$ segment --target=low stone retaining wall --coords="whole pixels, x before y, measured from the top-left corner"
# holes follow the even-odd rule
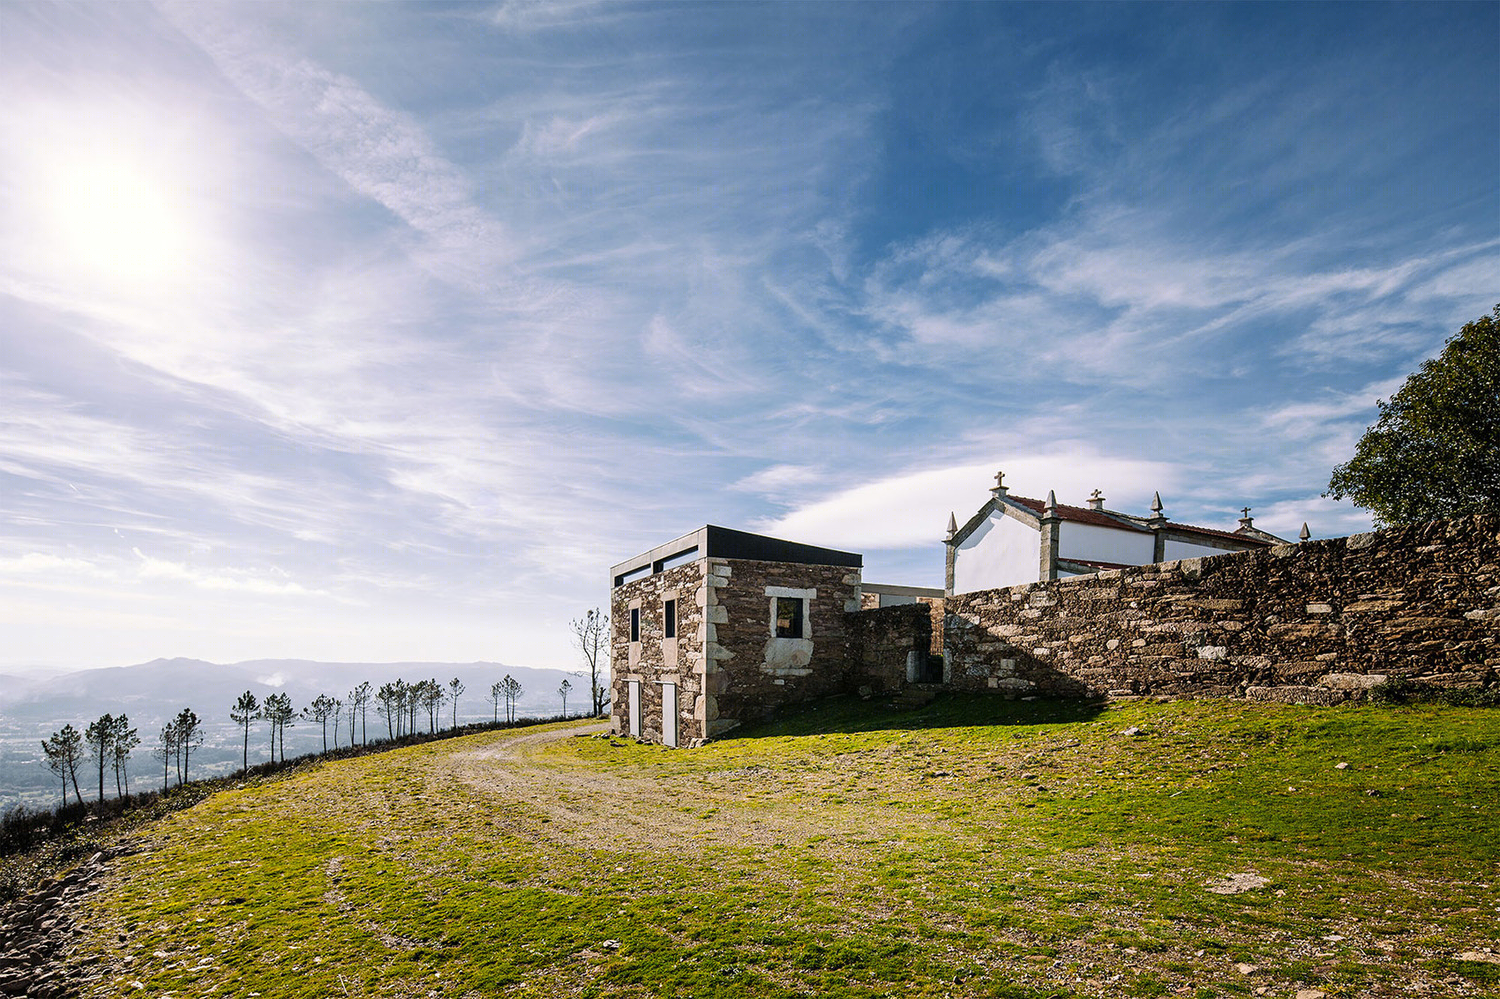
[[[1487,686],[1500,682],[1500,518],[1484,517],[1408,526],[1340,538],[1110,571],[1092,575],[958,595],[946,600],[944,642],[949,682],[956,689],[993,689],[1021,695],[1208,694],[1310,703],[1333,703],[1361,693],[1388,678],[1414,679],[1438,686]]]

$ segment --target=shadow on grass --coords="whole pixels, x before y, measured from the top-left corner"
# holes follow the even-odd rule
[[[833,697],[785,712],[768,721],[755,723],[728,734],[725,739],[749,739],[770,737],[882,731],[908,731],[985,726],[1020,726],[1057,725],[1090,721],[1106,710],[1107,703],[1104,699],[1050,698],[1022,701],[982,692],[943,692],[925,707],[913,710],[898,710],[882,699],[863,700],[850,694]]]

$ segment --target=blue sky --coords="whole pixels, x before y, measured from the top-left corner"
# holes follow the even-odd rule
[[[607,565],[708,522],[864,552],[871,581],[941,585],[943,525],[976,510],[997,467],[1016,493],[1079,503],[1097,486],[1115,508],[1142,512],[1158,489],[1173,519],[1228,528],[1247,503],[1260,526],[1291,538],[1305,520],[1320,538],[1367,527],[1362,512],[1318,497],[1385,395],[1462,324],[1500,302],[1500,7],[1493,3],[1168,5],[559,4],[6,4],[0,22],[0,613],[5,663],[120,664],[154,657],[479,660],[567,667],[566,620],[607,599]]]

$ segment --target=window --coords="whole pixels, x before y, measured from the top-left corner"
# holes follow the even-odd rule
[[[804,633],[804,598],[776,597],[776,619],[775,635],[781,638],[802,638]]]
[[[676,637],[676,599],[667,599],[664,604],[664,638],[671,639]]]
[[[630,642],[635,643],[640,641],[640,610],[637,606],[630,609]]]

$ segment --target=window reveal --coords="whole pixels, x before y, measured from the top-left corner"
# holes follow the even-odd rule
[[[640,641],[640,610],[637,606],[630,609],[630,641],[633,643]]]
[[[787,597],[776,597],[776,636],[782,638],[802,638],[804,633],[804,625],[805,602],[803,598]]]
[[[664,638],[671,639],[676,637],[676,599],[669,599],[664,602]]]

